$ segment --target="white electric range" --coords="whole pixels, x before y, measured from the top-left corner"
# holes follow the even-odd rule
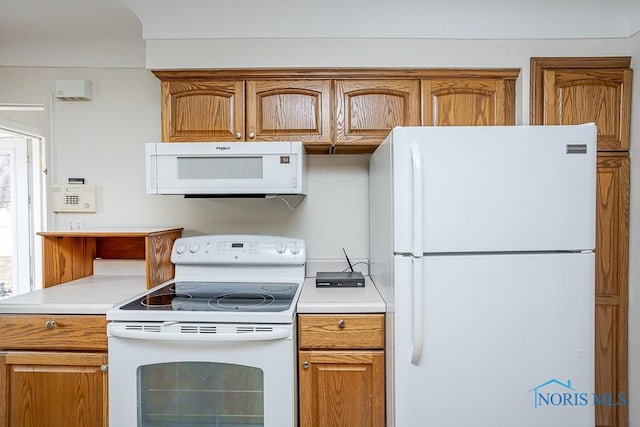
[[[182,238],[175,241],[170,258],[176,267],[175,278],[115,307],[107,312],[109,342],[110,426],[177,426],[190,425],[292,427],[296,424],[295,341],[295,323],[296,305],[304,282],[306,255],[304,240],[291,238],[259,235],[210,235]]]

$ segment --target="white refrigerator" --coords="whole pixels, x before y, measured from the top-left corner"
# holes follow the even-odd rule
[[[596,129],[594,124],[572,126],[436,127],[396,127],[370,158],[370,274],[386,303],[387,427],[447,426],[456,427],[590,427],[594,426],[594,280]]]

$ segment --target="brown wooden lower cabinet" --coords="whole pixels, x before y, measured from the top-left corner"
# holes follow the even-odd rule
[[[10,427],[108,427],[108,385],[106,320],[104,315],[30,314],[1,314],[0,319],[0,404],[0,425]]]
[[[300,373],[300,427],[355,427],[384,426],[385,421],[384,367],[384,351],[362,351],[299,351]]]
[[[383,427],[385,423],[385,365],[384,342],[384,314],[378,314],[302,314],[298,316],[299,342],[298,364],[299,382],[299,427]]]
[[[2,425],[10,427],[107,427],[107,408],[108,397],[106,364],[107,360],[107,353],[81,353],[17,351],[11,351],[0,355],[0,384],[2,384]]]

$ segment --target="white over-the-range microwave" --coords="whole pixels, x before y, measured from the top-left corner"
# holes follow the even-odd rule
[[[175,194],[187,197],[261,197],[291,195],[302,196],[306,195],[306,153],[302,142],[243,142],[215,143],[146,143],[146,192],[150,194]]]

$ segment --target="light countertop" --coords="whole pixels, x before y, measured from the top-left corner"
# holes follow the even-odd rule
[[[154,235],[174,231],[181,231],[183,228],[171,228],[149,227],[111,227],[107,228],[92,228],[73,230],[68,230],[46,231],[35,233],[42,236],[59,236],[82,237],[110,237],[117,235],[121,237],[126,236],[132,237]]]
[[[146,290],[144,271],[144,265],[135,260],[129,264],[124,260],[114,261],[103,260],[94,265],[95,272],[99,274],[0,300],[0,314],[12,313],[17,314],[39,313],[58,314],[105,314],[113,305],[132,298]],[[315,277],[306,277],[297,307],[298,313],[385,313],[385,304],[370,278],[365,275],[365,286],[361,288],[315,288]]]
[[[95,275],[54,286],[0,300],[0,313],[28,314],[33,313],[66,314],[103,314],[116,303],[126,300],[146,290],[145,277],[138,275]]]
[[[315,283],[315,277],[306,278],[303,287],[297,307],[297,313],[385,313],[385,303],[370,278],[365,276],[365,286],[360,288],[350,288],[346,287],[336,288],[316,288]]]

